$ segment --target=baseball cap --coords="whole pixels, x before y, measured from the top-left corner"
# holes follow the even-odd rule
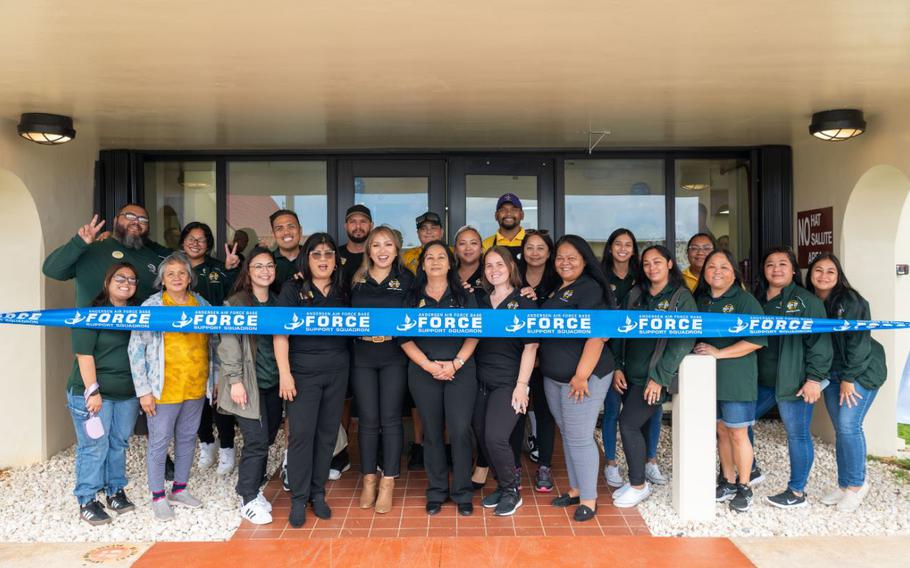
[[[370,209],[365,206],[361,204],[355,204],[347,209],[345,220],[347,220],[351,215],[359,213],[365,216],[372,222],[372,218]]]
[[[515,194],[511,193],[506,193],[498,198],[496,209],[499,210],[503,205],[508,203],[523,210],[522,204],[519,198]]]
[[[431,211],[428,211],[416,218],[416,225],[418,229],[423,223],[428,222],[435,224],[441,227],[442,225],[440,216],[436,213]]]

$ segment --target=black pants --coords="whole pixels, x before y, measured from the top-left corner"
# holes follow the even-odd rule
[[[255,419],[236,417],[243,439],[243,445],[238,470],[237,492],[243,499],[244,505],[256,497],[266,473],[269,448],[274,442],[282,420],[282,401],[279,396],[277,387],[269,389],[259,389],[259,403],[260,419]]]
[[[658,405],[649,405],[644,399],[644,386],[629,383],[627,391],[623,394],[623,406],[619,418],[619,426],[623,449],[626,459],[629,472],[629,481],[631,485],[636,486],[645,484],[646,442],[649,428],[648,422],[659,407]]]
[[[214,443],[213,424],[217,427],[220,448],[225,449],[234,447],[235,428],[235,416],[222,414],[213,409],[208,399],[209,398],[205,398],[198,433],[199,440],[204,443]]]
[[[514,449],[510,441],[522,415],[516,414],[511,405],[512,394],[515,386],[489,388],[480,382],[474,407],[473,426],[476,435],[481,442],[479,449],[487,462],[491,464],[496,474],[499,487],[503,489],[517,488],[514,469],[519,462],[515,460]]]
[[[452,381],[443,381],[435,379],[413,363],[409,364],[408,371],[409,388],[418,410],[424,429],[424,463],[428,481],[426,494],[428,502],[443,502],[449,497],[457,503],[468,503],[472,501],[471,471],[473,448],[471,423],[477,387],[476,369],[472,359],[459,370]],[[444,436],[447,429],[452,449],[453,466],[451,491],[449,490],[448,473]]]
[[[510,444],[516,466],[520,466],[521,462],[521,454],[524,442],[525,429],[526,425],[526,414],[517,415],[517,422],[514,427],[509,438],[509,444]],[[481,449],[483,445],[482,435],[478,433],[475,425],[475,438],[478,450],[476,462],[477,467],[491,467],[490,463],[487,457]]]
[[[323,496],[341,420],[348,380],[348,366],[317,372],[293,373],[297,395],[287,406],[289,430],[288,460],[287,471],[293,501],[303,504],[308,500]]]
[[[551,467],[555,441],[555,421],[548,405],[543,384],[543,377],[538,367],[532,371],[530,382],[531,399],[536,421],[536,440],[539,454],[538,465],[542,466]]]
[[[352,367],[350,380],[356,403],[359,422],[358,437],[361,461],[361,470],[363,474],[376,474],[381,430],[381,437],[383,461],[382,468],[384,476],[395,477],[399,476],[403,442],[402,414],[407,388],[407,366],[398,366],[377,367]]]

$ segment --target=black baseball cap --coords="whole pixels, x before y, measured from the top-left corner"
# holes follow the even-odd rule
[[[423,214],[416,218],[416,225],[418,230],[423,223],[428,222],[435,224],[441,227],[442,225],[440,216],[436,213],[431,211],[427,211],[427,212]]]
[[[507,203],[512,205],[520,209],[523,209],[522,204],[518,196],[513,193],[506,193],[498,198],[496,209],[497,210]]]
[[[347,209],[345,218],[346,222],[351,215],[359,213],[367,217],[370,222],[372,222],[372,218],[370,209],[364,205],[360,204],[355,204]]]

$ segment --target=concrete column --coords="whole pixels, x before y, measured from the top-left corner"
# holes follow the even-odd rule
[[[713,519],[715,512],[716,412],[716,370],[714,357],[699,355],[687,355],[679,368],[679,393],[672,398],[672,444],[673,450],[672,505],[682,521],[704,521]]]

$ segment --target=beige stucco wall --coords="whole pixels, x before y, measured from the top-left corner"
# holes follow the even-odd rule
[[[853,140],[837,143],[819,141],[808,135],[805,124],[794,125],[791,142],[794,159],[794,225],[796,211],[832,206],[834,211],[835,251],[843,260],[845,272],[870,302],[874,317],[882,319],[910,319],[910,307],[903,299],[910,290],[910,277],[896,277],[894,266],[897,262],[910,263],[910,212],[906,206],[910,179],[910,111],[891,111],[869,116],[867,133]],[[886,347],[889,375],[866,419],[866,427],[869,452],[878,455],[892,455],[897,448],[896,411],[897,390],[910,343],[907,332],[876,332],[875,337]],[[830,439],[832,435],[827,414],[821,404],[817,407],[814,425],[815,431]],[[863,189],[853,193],[862,179]]]
[[[47,147],[28,142],[17,137],[15,120],[1,119],[0,124],[0,197],[4,206],[0,209],[0,255],[10,261],[0,282],[0,311],[73,306],[73,283],[61,283],[45,279],[40,271],[44,256],[76,233],[75,220],[90,217],[93,197],[93,170],[99,147],[93,131],[76,124],[77,139],[61,147]],[[45,458],[72,443],[73,433],[70,419],[65,407],[64,385],[72,361],[68,332],[60,329],[0,326],[0,390],[3,394],[3,410],[0,414],[0,431],[4,439],[0,446],[0,467],[30,463]]]

